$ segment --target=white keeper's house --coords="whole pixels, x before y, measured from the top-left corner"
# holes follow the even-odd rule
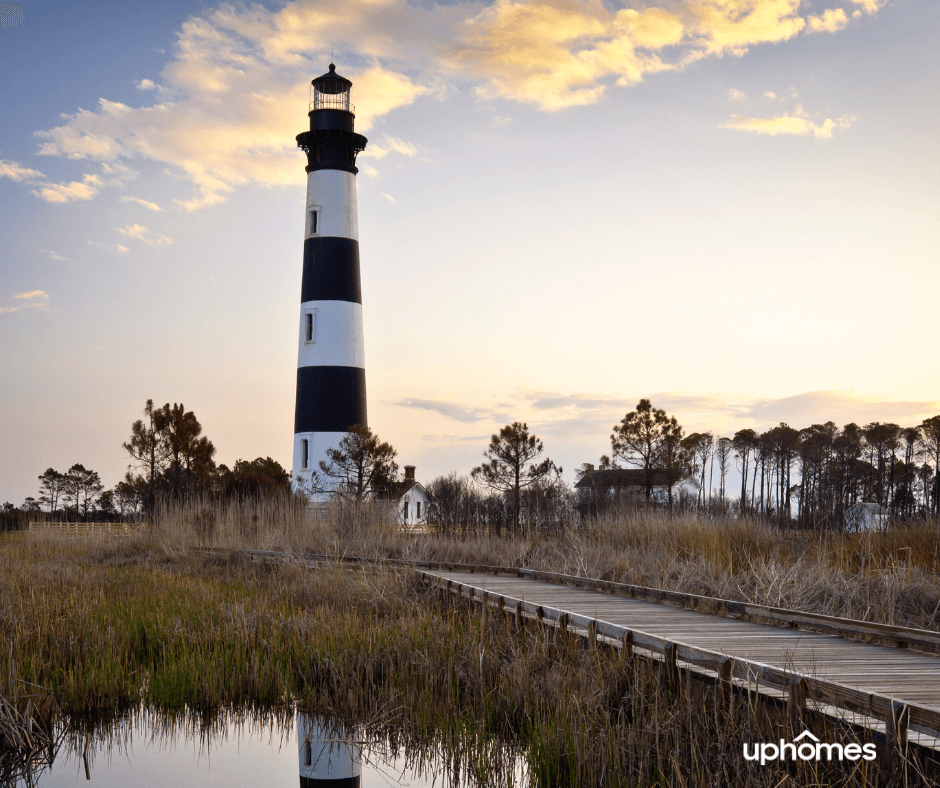
[[[415,466],[411,465],[404,466],[405,476],[404,480],[391,483],[384,494],[380,497],[396,510],[398,522],[404,525],[427,525],[427,512],[428,496],[427,491],[423,485],[415,479]]]

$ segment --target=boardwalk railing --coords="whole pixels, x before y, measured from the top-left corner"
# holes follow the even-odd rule
[[[871,638],[897,647],[916,646],[933,651],[940,649],[940,632],[831,616],[706,596],[550,572],[520,568],[427,561],[413,561],[397,559],[366,559],[348,556],[332,556],[306,553],[306,557],[352,563],[383,564],[421,569],[508,575],[606,592],[621,596],[652,601],[692,610],[735,618],[746,616],[792,628],[804,628],[856,639]],[[248,551],[260,554],[264,551]]]
[[[53,522],[31,521],[29,525],[29,531],[33,532],[88,536],[93,535],[124,535],[141,532],[147,527],[143,525],[120,522]]]
[[[940,633],[822,615],[561,574],[523,569],[436,562],[364,559],[355,557],[306,554],[302,556],[266,551],[244,551],[261,560],[299,560],[307,564],[321,561],[409,567],[415,569],[425,582],[461,599],[466,594],[468,600],[516,617],[518,623],[530,618],[568,633],[570,627],[593,643],[601,640],[621,649],[642,649],[664,660],[671,674],[681,662],[694,672],[711,671],[724,684],[734,681],[777,689],[786,695],[790,713],[798,715],[808,700],[885,722],[887,739],[906,740],[907,727],[940,739],[940,710],[873,692],[869,692],[787,668],[740,657],[735,657],[597,619],[491,592],[434,574],[441,570],[471,573],[508,575],[596,590],[732,616],[748,615],[794,627],[808,627],[851,638],[878,638],[896,646],[917,645],[935,648],[940,645]]]
[[[536,605],[502,594],[498,594],[438,577],[430,572],[421,572],[428,582],[461,599],[466,591],[468,599],[492,609],[515,616],[518,621],[523,617],[555,627],[566,633],[572,627],[594,644],[600,639],[616,647],[629,650],[638,648],[662,658],[669,673],[676,672],[679,661],[692,668],[717,674],[719,682],[726,683],[733,679],[758,686],[771,687],[786,694],[791,714],[799,714],[808,700],[856,713],[885,722],[887,729],[905,735],[907,726],[935,737],[940,736],[940,711],[880,694],[864,691],[797,671],[766,664],[753,660],[734,657],[593,618],[542,605]]]

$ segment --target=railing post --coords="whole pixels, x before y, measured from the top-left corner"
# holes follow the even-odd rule
[[[632,661],[634,653],[633,636],[632,630],[628,630],[623,633],[621,640],[622,642],[622,651],[628,660]]]
[[[665,647],[664,654],[667,683],[672,690],[678,689],[677,644],[673,642],[668,642]]]
[[[560,633],[563,647],[567,648],[569,641],[568,625],[569,621],[569,617],[567,613],[562,613],[558,620],[558,629]]]
[[[803,712],[806,706],[807,684],[805,678],[801,676],[795,676],[790,682],[788,690],[787,705],[787,713],[791,734],[796,736],[799,729],[803,727]]]
[[[591,649],[595,649],[597,645],[597,620],[592,620],[588,626],[588,644]]]
[[[890,701],[887,708],[886,731],[886,754],[888,770],[892,784],[898,784],[898,777],[903,778],[906,762],[909,716],[909,710],[906,704],[896,701]]]
[[[523,633],[525,628],[525,619],[523,613],[523,604],[521,601],[516,603],[515,608],[515,622],[517,633]]]
[[[731,681],[733,662],[729,657],[723,657],[719,663],[718,671],[719,685],[719,696],[723,705],[726,707],[730,705],[732,686]]]

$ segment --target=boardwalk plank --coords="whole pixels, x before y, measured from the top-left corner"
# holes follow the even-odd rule
[[[636,631],[777,668],[792,670],[868,693],[887,696],[940,711],[940,656],[912,650],[861,642],[822,633],[748,622],[631,597],[619,597],[606,592],[505,575],[435,570],[431,574],[489,592],[629,628]],[[864,706],[863,693],[856,702]]]

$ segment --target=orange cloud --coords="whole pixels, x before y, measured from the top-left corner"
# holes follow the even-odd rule
[[[721,127],[771,136],[786,135],[806,136],[811,135],[817,138],[832,138],[834,130],[848,128],[856,118],[847,116],[835,121],[829,118],[820,124],[812,123],[798,108],[797,114],[758,118],[734,115]]]
[[[119,227],[118,232],[127,237],[141,241],[149,245],[172,245],[173,242],[165,235],[157,235],[151,232],[150,228],[137,224],[132,224],[120,229]],[[127,251],[126,247],[122,247],[116,251]]]
[[[26,167],[14,161],[4,160],[0,160],[0,177],[4,177],[9,178],[16,182],[21,182],[25,180],[44,178],[45,176],[42,172]]]
[[[37,189],[32,190],[33,194],[50,203],[64,203],[91,199],[98,194],[103,183],[102,179],[98,176],[93,174],[86,174],[81,182],[75,181],[64,183],[42,185]]]
[[[822,16],[809,16],[807,19],[809,32],[826,32],[835,33],[847,26],[850,21],[846,13],[842,8],[825,10]]]
[[[41,311],[48,311],[49,305],[49,295],[45,292],[41,290],[34,290],[13,295],[13,300],[21,302],[7,307],[0,307],[0,314],[5,314],[14,313],[29,309],[37,309]]]
[[[478,97],[500,96],[551,110],[597,102],[611,84],[632,85],[655,73],[680,70],[701,58],[743,54],[756,45],[785,41],[804,32],[838,31],[849,21],[843,9],[831,8],[818,15],[801,15],[801,0],[662,0],[662,8],[647,0],[632,0],[632,7],[615,10],[600,0],[469,0],[462,4],[407,3],[402,0],[293,0],[277,10],[225,3],[189,19],[181,26],[173,56],[157,78],[135,82],[152,105],[136,107],[102,98],[94,110],[79,109],[58,126],[38,133],[41,154],[116,164],[118,159],[143,158],[162,163],[193,188],[191,194],[175,202],[188,211],[223,202],[234,189],[247,184],[294,185],[301,157],[292,141],[302,126],[311,77],[324,71],[325,54],[332,45],[365,57],[365,64],[340,68],[355,84],[358,129],[367,131],[375,119],[428,95],[443,95],[445,80],[457,77],[470,80]],[[42,187],[36,193],[44,199],[59,202],[93,198],[103,184],[88,175],[81,181]],[[816,127],[804,119],[760,125],[756,119],[731,120],[760,133],[811,133],[823,137],[839,124]],[[0,177],[37,178],[41,173],[0,167]],[[870,15],[883,5],[883,0],[851,0]],[[407,154],[405,140],[397,151]]]

